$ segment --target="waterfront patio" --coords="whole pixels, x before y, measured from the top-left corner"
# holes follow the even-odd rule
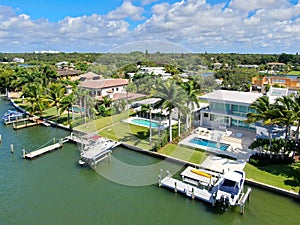
[[[229,156],[238,160],[247,161],[253,152],[252,150],[248,148],[253,141],[255,137],[255,132],[237,128],[231,128],[224,131],[201,127],[198,127],[186,138],[179,142],[179,144],[187,146],[194,148],[202,149],[211,153],[220,155],[224,155]],[[217,148],[204,146],[190,142],[196,138],[200,138],[205,140],[212,141],[217,143],[217,145],[224,144],[230,146],[224,151]]]

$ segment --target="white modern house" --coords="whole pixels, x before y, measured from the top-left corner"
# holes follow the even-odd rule
[[[255,124],[248,124],[244,122],[247,118],[247,113],[248,113],[254,110],[249,107],[258,97],[264,96],[261,93],[243,92],[223,90],[216,90],[216,91],[206,94],[199,98],[207,101],[209,106],[207,108],[200,110],[200,126],[209,127],[224,130],[229,127],[238,127],[253,130],[255,130]]]
[[[164,67],[140,67],[138,73],[143,74],[152,74],[157,76],[161,76],[162,79],[165,80],[169,78],[171,78],[172,75],[171,74],[166,72]],[[134,77],[136,73],[128,73],[129,77],[132,78]]]

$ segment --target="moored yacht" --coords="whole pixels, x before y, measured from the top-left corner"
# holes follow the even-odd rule
[[[227,173],[223,175],[223,180],[219,187],[219,188],[216,194],[216,203],[220,205],[221,209],[226,210],[227,210],[229,206],[233,206],[237,205],[241,195],[242,195],[244,187],[245,176],[245,172],[243,171],[233,171]]]

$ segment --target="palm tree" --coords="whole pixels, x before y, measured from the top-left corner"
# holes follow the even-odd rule
[[[43,111],[43,110],[45,107],[46,99],[44,93],[44,89],[41,84],[37,83],[27,83],[23,88],[23,96],[25,97],[26,101],[30,103],[31,105],[31,107],[29,108],[29,112],[32,116],[37,110],[41,116]]]
[[[168,110],[169,114],[169,141],[172,142],[172,115],[171,115],[174,108],[179,106],[179,107],[185,103],[183,99],[187,96],[186,95],[185,91],[178,85],[177,85],[175,81],[171,80],[166,80],[168,81],[160,82],[157,88],[155,96],[161,99],[161,100],[157,105],[157,107],[160,106],[163,108]]]
[[[103,96],[103,100],[102,101],[105,106],[105,107],[110,108],[111,108],[112,100],[112,99],[107,96]]]
[[[271,113],[274,113],[275,117],[274,122],[279,124],[283,126],[285,126],[285,137],[286,143],[290,134],[290,127],[296,119],[296,115],[293,108],[294,104],[292,96],[283,96],[279,98],[278,98],[275,103],[275,108],[271,110]]]
[[[144,112],[149,112],[149,124],[150,122],[149,127],[149,142],[151,147],[152,141],[152,106],[149,104],[143,104],[142,107],[141,111]]]
[[[195,86],[193,81],[191,79],[189,82],[183,85],[184,90],[187,92],[187,102],[186,100],[187,106],[190,112],[187,112],[186,110],[186,132],[191,127],[192,117],[192,113],[195,105],[195,103],[198,108],[199,106],[199,101],[198,97],[196,93],[197,93],[194,87]],[[191,118],[189,121],[189,116],[191,116]]]
[[[49,88],[48,91],[48,99],[50,102],[49,106],[54,106],[56,107],[58,118],[60,115],[60,108],[61,102],[65,95],[65,88],[60,84],[52,83]]]
[[[298,147],[298,148],[300,147],[299,144],[299,136],[300,120],[300,91],[298,91],[297,95],[294,95],[293,98],[293,107],[295,115],[295,119],[297,124],[297,127],[295,137],[296,140],[295,140]]]
[[[67,110],[68,113],[67,122],[69,124],[70,115],[69,111],[71,111],[68,109],[72,108],[72,118],[74,118],[73,105],[75,104],[76,100],[76,95],[75,97],[74,93],[72,93],[63,97],[60,103],[61,104],[60,113],[61,114],[65,111]]]
[[[76,95],[78,100],[79,100],[79,103],[80,109],[82,109],[84,106],[85,98],[90,95],[89,94],[88,90],[82,89],[84,88],[78,87],[80,88],[77,88],[74,90],[75,94]],[[81,117],[83,117],[83,110],[81,110],[80,111]],[[86,109],[84,108],[84,114],[86,114]]]
[[[250,105],[250,108],[254,110],[254,111],[247,114],[247,118],[246,122],[251,123],[258,122],[262,122],[262,125],[268,127],[268,133],[269,143],[269,147],[273,146],[272,145],[271,129],[271,125],[274,123],[273,118],[274,120],[274,115],[271,113],[270,113],[274,106],[270,103],[269,98],[268,96],[263,96],[259,98]]]

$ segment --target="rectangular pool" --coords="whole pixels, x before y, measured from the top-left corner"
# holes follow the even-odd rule
[[[199,145],[199,148],[204,147],[208,147],[216,149],[223,151],[226,151],[227,149],[230,145],[228,144],[220,143],[218,144],[217,142],[208,140],[206,139],[196,137],[192,139],[189,142],[193,144]]]
[[[146,119],[138,118],[140,119],[133,119],[132,118],[131,123],[142,126],[147,127],[149,128],[150,126],[150,120]],[[159,123],[154,121],[151,121],[151,127],[153,128],[157,128],[159,127]]]

